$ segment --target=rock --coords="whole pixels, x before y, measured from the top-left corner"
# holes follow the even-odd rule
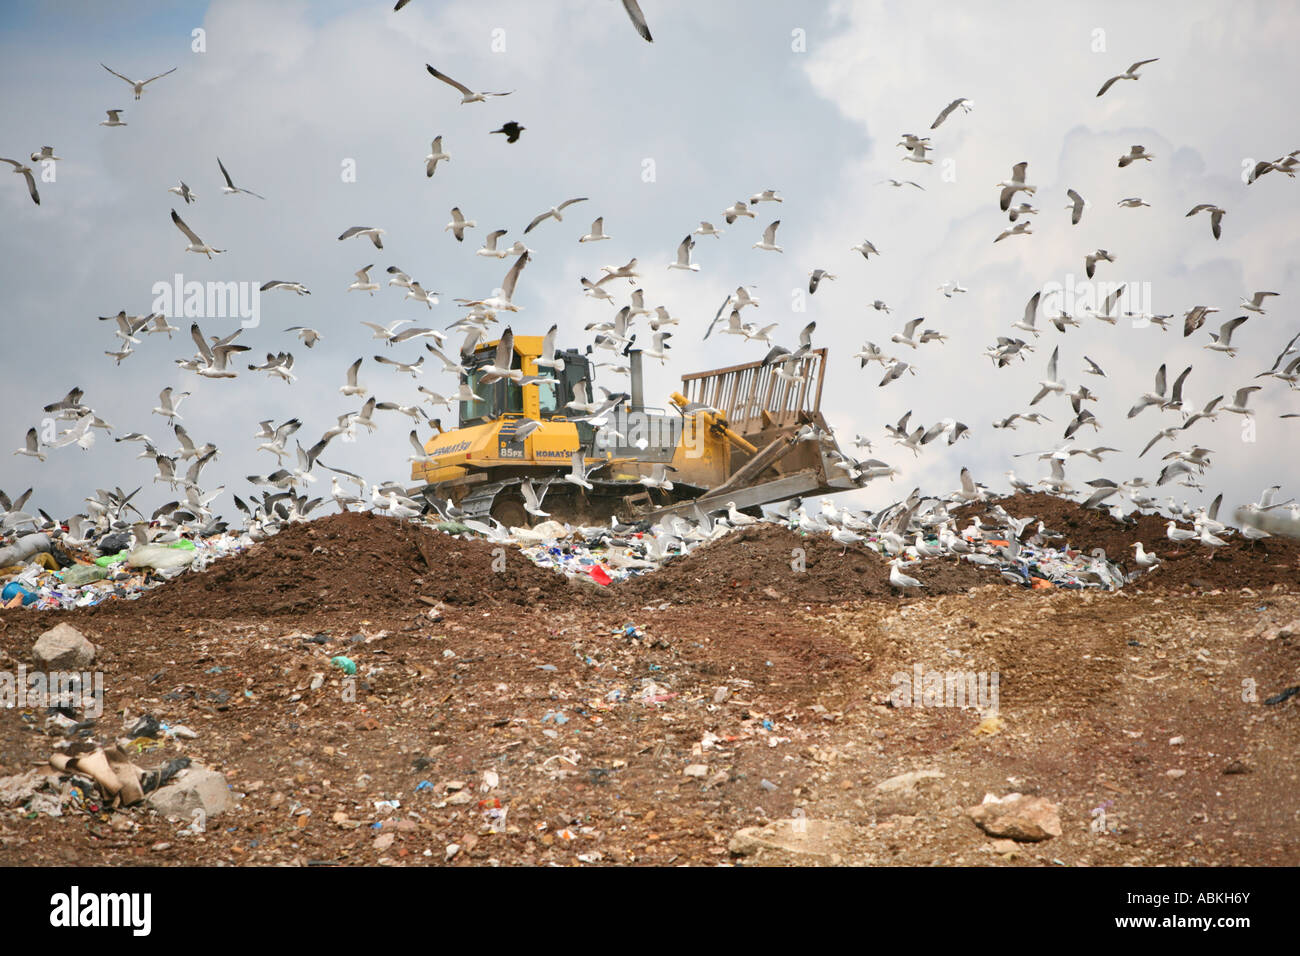
[[[713,696],[713,704],[723,704],[730,698],[731,692],[729,688],[725,686],[719,686],[716,690]]]
[[[1186,774],[1186,769],[1173,768],[1166,771],[1166,776],[1173,779],[1180,778]]]
[[[900,774],[882,781],[875,786],[876,791],[884,793],[901,792],[909,792],[915,789],[916,785],[924,780],[944,778],[945,773],[935,770],[920,770]]]
[[[795,854],[822,856],[832,856],[832,842],[845,836],[844,825],[833,822],[799,817],[777,820],[762,827],[749,827],[737,831],[729,841],[728,850],[733,856],[753,856],[766,849],[779,850]]]
[[[43,633],[36,642],[33,648],[33,656],[38,664],[49,670],[77,670],[89,667],[95,660],[95,647],[76,628],[64,622]]]
[[[1019,852],[1020,846],[1016,841],[1009,839],[997,839],[990,842],[990,847],[995,853],[1002,854],[1015,854]]]
[[[148,796],[148,804],[162,815],[171,819],[190,819],[194,810],[201,809],[207,817],[213,817],[231,808],[233,802],[225,776],[219,772],[195,767],[191,767],[179,772],[172,782]]]
[[[454,792],[446,798],[445,802],[449,805],[458,806],[470,803],[474,798],[472,791],[462,789]]]
[[[1061,835],[1062,830],[1057,807],[1043,798],[1026,796],[1019,793],[1011,793],[999,799],[988,793],[981,804],[966,809],[966,814],[987,834],[1023,842],[1037,842]]]
[[[452,843],[445,848],[445,860],[450,861],[459,853],[461,849],[460,844]]]
[[[708,774],[708,766],[701,764],[693,764],[685,767],[682,772],[684,776],[702,778]]]
[[[1223,774],[1228,775],[1246,774],[1251,772],[1251,767],[1244,761],[1238,759],[1230,762],[1223,770]]]

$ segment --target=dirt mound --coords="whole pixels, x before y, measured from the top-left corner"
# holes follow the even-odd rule
[[[506,548],[502,570],[493,570],[495,547],[482,541],[461,539],[392,518],[356,512],[342,513],[291,526],[239,556],[221,560],[205,572],[184,575],[130,603],[140,614],[188,617],[247,617],[368,608],[398,610],[435,602],[464,606],[561,600],[571,602],[580,597],[561,575],[538,567],[511,548]]]
[[[842,554],[843,548],[825,535],[806,536],[774,525],[766,524],[743,529],[667,563],[658,571],[617,586],[616,595],[624,599],[644,601],[703,602],[733,599],[779,600],[786,598],[794,602],[831,603],[892,596],[899,593],[889,585],[889,566],[881,556],[857,546]],[[926,584],[925,594],[954,593],[999,580],[996,575],[956,560],[943,559],[915,565],[906,572]]]
[[[1148,552],[1153,552],[1165,563],[1150,574],[1144,574],[1129,586],[1138,589],[1192,588],[1203,589],[1251,587],[1260,589],[1276,583],[1293,586],[1300,582],[1300,541],[1278,537],[1251,542],[1236,535],[1227,536],[1228,545],[1213,550],[1197,542],[1175,544],[1166,537],[1168,518],[1160,515],[1131,515],[1121,522],[1102,511],[1087,509],[1070,500],[1038,492],[1001,498],[996,501],[1013,517],[1033,516],[1042,521],[1047,531],[1061,534],[1072,548],[1089,553],[1098,548],[1127,571],[1138,570],[1133,561],[1133,543],[1141,541]],[[971,516],[985,513],[989,505],[974,504],[953,511],[964,523]],[[1033,535],[1031,525],[1024,534]]]

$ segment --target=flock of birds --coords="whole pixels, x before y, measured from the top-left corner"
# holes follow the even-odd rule
[[[380,401],[363,381],[364,355],[345,367],[340,394],[363,401],[359,409],[346,413],[306,448],[298,436],[301,419],[264,420],[253,437],[259,450],[275,457],[276,469],[246,479],[261,491],[261,498],[232,496],[254,536],[272,533],[286,522],[304,519],[327,499],[302,493],[317,481],[316,466],[333,474],[329,499],[341,509],[366,506],[403,518],[435,510],[447,518],[458,510],[450,503],[410,497],[401,485],[372,483],[356,473],[327,465],[321,458],[333,441],[354,442],[362,429],[373,433],[384,418],[410,418],[411,463],[428,461],[416,427],[426,423],[441,432],[442,424],[421,406],[453,408],[455,403],[481,400],[466,381],[467,361],[503,313],[518,313],[516,285],[534,253],[520,238],[505,246],[506,227],[488,232],[474,255],[513,261],[491,294],[454,299],[463,314],[442,330],[403,319],[385,324],[362,322],[386,348],[418,341],[425,349],[414,361],[374,354],[373,363],[418,380],[428,366],[455,378],[457,384],[438,392],[420,385],[418,402]],[[214,443],[195,443],[184,427],[179,409],[190,393],[168,385],[152,412],[163,419],[178,445],[173,450],[143,432],[130,432],[113,440],[140,443],[139,458],[151,460],[156,471],[152,480],[178,493],[176,498],[155,511],[148,520],[127,520],[136,492],[99,491],[67,526],[69,535],[102,534],[127,527],[150,538],[212,533],[227,526],[212,506],[226,488],[205,489],[201,483],[202,470],[220,454]],[[1086,505],[1124,514],[1121,499],[1140,510],[1161,508],[1152,489],[1172,483],[1199,490],[1214,452],[1191,442],[1190,429],[1223,413],[1252,417],[1249,400],[1263,386],[1249,384],[1201,402],[1183,395],[1193,367],[1186,367],[1168,388],[1166,365],[1154,372],[1154,389],[1137,396],[1127,416],[1134,419],[1152,406],[1165,418],[1139,458],[1164,441],[1192,446],[1167,452],[1154,484],[1139,476],[1120,483],[1102,477],[1086,483]],[[899,569],[907,556],[928,557],[940,552],[962,554],[964,536],[956,533],[945,513],[946,503],[985,500],[989,492],[962,469],[962,486],[951,496],[924,498],[916,490],[904,503],[878,513],[838,510],[827,501],[817,514],[797,508],[786,516],[804,529],[826,531],[846,548],[862,540],[865,532],[889,544],[896,586],[916,586]],[[667,361],[672,328],[680,324],[664,305],[648,307],[636,257],[624,264],[606,264],[598,277],[580,276],[582,294],[618,307],[608,319],[586,325],[592,339],[586,351],[614,374],[630,375],[626,357],[635,346],[647,357]],[[1065,476],[1065,465],[1080,455],[1100,463],[1115,447],[1074,445],[1073,438],[1086,427],[1098,432],[1103,424],[1087,406],[1098,399],[1084,383],[1071,388],[1060,365],[1061,345],[1055,345],[1028,407],[993,423],[995,430],[1054,422],[1044,412],[1029,410],[1043,402],[1069,402],[1070,413],[1061,444],[1045,451],[1028,453],[1047,463],[1049,474],[1031,485],[1008,470],[1007,477],[1015,490],[1043,488],[1064,496],[1080,491]],[[1060,308],[1050,310],[1042,292],[1031,295],[1021,316],[984,353],[997,369],[1028,358],[1049,323],[1062,335],[1087,317],[1113,326],[1122,318],[1165,327],[1175,316],[1119,311],[1123,286],[1093,310],[1070,315]],[[768,347],[761,364],[783,381],[804,382],[817,324],[809,322],[790,346],[773,342],[780,323],[746,321],[746,310],[760,308],[751,286],[741,285],[725,299],[703,334],[733,335]],[[73,388],[61,399],[43,407],[47,415],[68,426],[52,436],[31,427],[16,454],[44,460],[50,451],[73,445],[89,450],[97,432],[112,429],[85,401],[82,388]],[[786,200],[770,187],[737,200],[720,212],[726,231],[704,218],[680,240],[674,260],[659,267],[696,274],[702,267],[691,258],[699,236],[718,240]],[[854,355],[862,368],[877,362],[883,370],[880,388],[918,371],[914,357],[948,339],[922,317],[908,320],[887,344],[905,349],[910,361],[891,355],[870,340]],[[173,359],[176,368],[206,379],[235,379],[241,374],[239,356],[253,348],[239,341],[243,328],[222,336],[206,334],[195,321],[188,329],[195,353]],[[1028,162],[1017,162],[1008,179],[996,184],[998,206],[1011,223],[993,241],[1032,234],[1036,186],[1029,181]],[[824,444],[839,470],[860,483],[897,474],[897,469],[880,459],[855,457],[858,451],[872,452],[872,441],[858,434],[849,453],[833,434],[808,425],[798,437]],[[917,456],[943,436],[948,447],[971,435],[971,427],[951,417],[929,425],[911,422],[911,411],[884,428],[887,438]],[[439,305],[441,295],[395,264],[386,265],[386,285],[372,277],[375,262],[356,270],[344,294],[358,292],[371,296],[394,287],[428,311]],[[144,337],[182,332],[162,314],[129,315],[123,310],[100,320],[113,323],[116,345],[105,354],[119,364],[130,357]],[[611,413],[629,398],[626,393],[603,389],[604,399],[594,399],[586,382],[564,412],[605,432],[612,432]],[[1179,509],[1169,497],[1166,511],[1193,522],[1193,532],[1170,523],[1170,540],[1196,540],[1213,549],[1229,531],[1211,512]],[[1242,315],[1223,323],[1203,347],[1231,359],[1238,353],[1232,337],[1250,317],[1266,315],[1265,302],[1277,293],[1260,290],[1241,302]],[[650,540],[688,542],[754,519],[736,511],[733,503],[726,519],[699,513],[691,530],[673,525],[655,530]],[[507,378],[517,384],[548,380],[546,374],[527,376],[512,366],[512,330],[508,327],[495,334],[500,340],[493,362],[483,369],[482,384]],[[1300,385],[1300,333],[1283,346],[1271,368],[1253,376],[1278,380],[1294,390]],[[60,525],[42,511],[39,518],[23,510],[26,494],[15,504],[3,497],[0,531]],[[296,380],[295,356],[284,347],[245,367],[291,384]],[[904,133],[898,145],[905,150],[901,160],[921,166],[934,165],[932,137]],[[552,220],[559,226],[575,205],[592,201],[581,195],[558,203],[532,217],[520,234],[529,236]],[[210,259],[224,252],[204,239],[172,208],[171,221],[186,240],[184,250]],[[509,96],[509,92],[476,91],[427,64],[428,74],[459,92],[461,106]],[[1272,171],[1295,179],[1300,149],[1276,160],[1258,163],[1249,175],[1252,183]],[[384,228],[356,224],[342,231],[337,241],[361,240],[384,252]],[[445,228],[459,245],[479,224],[456,205]],[[539,368],[552,374],[563,371],[564,361],[555,351],[557,325],[549,327]],[[453,156],[439,134],[422,162],[428,179]],[[1192,336],[1218,308],[1195,304],[1183,315],[1183,337]],[[782,219],[771,219],[751,247],[765,253],[784,253],[776,238]],[[218,156],[222,195],[266,198],[238,184]],[[929,128],[932,132],[956,114],[971,114],[974,103],[960,96],[943,108]],[[274,279],[261,284],[260,293],[312,294],[301,281]],[[1225,210],[1211,203],[1198,203],[1186,216],[1207,212],[1213,237],[1219,239]],[[610,239],[604,216],[597,216],[576,242],[584,245]],[[1137,81],[1141,68],[1158,60],[1149,58],[1106,80],[1097,95],[1103,96],[1122,80]],[[284,329],[310,350],[325,337],[315,327],[294,326]],[[1078,225],[1089,203],[1073,188],[1066,191],[1071,225]],[[1101,263],[1114,263],[1118,257],[1102,248],[1084,256],[1085,272],[1091,279]],[[30,164],[0,157],[24,177],[33,201],[41,203]],[[183,179],[168,191],[201,214],[199,197]],[[528,512],[541,517],[545,488],[525,483]],[[148,85],[175,72],[175,68],[138,83],[104,65],[106,71],[130,84],[138,101]],[[1120,168],[1157,159],[1138,144],[1117,160]],[[622,0],[637,30],[648,41],[652,40],[636,0]],[[582,459],[578,455],[562,480],[590,488]],[[810,296],[837,275],[820,266],[808,273]],[[513,144],[526,128],[512,120],[495,130]],[[867,260],[882,253],[866,238],[849,249]],[[649,487],[672,487],[662,467],[642,480]],[[51,146],[30,154],[32,164],[59,162]],[[1104,369],[1085,355],[1082,374],[1106,377]],[[123,109],[111,109],[103,126],[124,127]],[[949,299],[968,290],[953,280],[939,288]],[[1127,210],[1151,206],[1133,195],[1116,201]],[[881,184],[925,190],[913,180],[886,179]],[[649,342],[636,346],[641,318],[650,327]],[[497,537],[506,531],[486,522],[483,532]],[[870,308],[887,315],[891,307],[877,299]],[[940,545],[925,545],[924,534],[935,531]],[[1151,556],[1137,546],[1138,565]],[[624,280],[633,288],[621,305]],[[1257,507],[1275,508],[1270,495]],[[683,415],[706,409],[694,405]]]

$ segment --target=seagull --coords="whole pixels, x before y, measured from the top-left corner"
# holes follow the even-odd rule
[[[184,200],[187,205],[191,203],[198,197],[190,189],[184,181],[180,181],[178,186],[169,187],[168,191],[175,194]]]
[[[1130,197],[1118,201],[1117,205],[1126,208],[1150,207],[1150,204],[1137,197]]]
[[[1143,66],[1150,63],[1156,62],[1158,58],[1149,59],[1138,61],[1129,66],[1125,72],[1107,79],[1098,92],[1097,97],[1104,95],[1117,80],[1135,80],[1139,79],[1139,75],[1138,70]]]
[[[810,277],[809,286],[809,293],[814,294],[822,281],[835,280],[837,276],[829,273],[823,269],[815,269],[809,273]]]
[[[623,5],[631,20],[638,34],[648,42],[653,42],[645,17],[639,6],[637,0],[623,0]]]
[[[668,265],[668,269],[677,269],[697,272],[701,269],[699,265],[690,263],[690,253],[695,245],[695,240],[688,234],[678,246],[676,260]],[[602,236],[599,238],[608,238]]]
[[[902,181],[890,178],[879,182],[876,184],[883,184],[887,183],[894,187],[899,188],[905,185],[910,185],[924,191],[924,187],[913,181]]]
[[[1040,334],[1034,325],[1041,295],[1041,290],[1030,297],[1025,308],[1023,318],[1019,321],[1012,324],[1012,328],[1030,332],[1036,337]]]
[[[962,286],[955,280],[949,280],[940,285],[937,290],[942,292],[948,298],[952,298],[954,294],[969,292],[967,288]]]
[[[736,201],[733,205],[724,210],[724,216],[725,220],[728,224],[732,224],[740,217],[744,217],[755,218],[755,213],[750,210],[744,201]]]
[[[1067,195],[1071,202],[1066,208],[1072,209],[1071,220],[1072,224],[1077,225],[1080,221],[1086,202],[1078,192],[1071,188],[1067,190]]]
[[[207,339],[203,336],[197,323],[191,325],[191,336],[199,350],[199,361],[203,363],[194,369],[197,374],[206,378],[235,378],[237,373],[227,368],[228,359],[231,354],[250,350],[248,346],[231,344],[231,340],[243,329],[238,329],[230,336],[210,345]]]
[[[901,570],[902,563],[901,558],[896,558],[890,562],[890,569],[889,580],[891,585],[898,590],[907,590],[926,586],[917,579],[904,574]]]
[[[525,479],[519,487],[525,503],[525,511],[533,516],[545,518],[550,514],[541,509],[541,503],[549,486],[549,480],[543,484],[540,496],[534,487],[530,479]]]
[[[1050,393],[1063,393],[1065,389],[1065,383],[1058,380],[1057,371],[1057,362],[1059,354],[1059,345],[1054,350],[1047,366],[1047,378],[1038,382],[1040,390],[1030,404],[1031,406],[1036,404]]]
[[[530,255],[526,252],[519,256],[507,274],[500,289],[490,298],[479,300],[456,300],[463,306],[475,306],[494,311],[519,311],[519,307],[515,306],[511,300],[514,293],[519,274],[530,259]]]
[[[30,160],[32,163],[55,162],[60,161],[60,157],[55,156],[53,152],[54,147],[48,146],[43,146],[39,152],[34,152],[30,154]]]
[[[374,330],[372,338],[382,340],[386,342],[391,341],[395,334],[398,327],[404,324],[409,324],[412,320],[401,319],[394,320],[387,326],[383,326],[363,320],[360,323]]]
[[[1211,229],[1213,235],[1216,240],[1220,238],[1222,217],[1227,213],[1221,208],[1209,203],[1203,203],[1195,206],[1186,214],[1189,217],[1201,211],[1207,211],[1210,213]]]
[[[380,288],[378,284],[370,281],[369,270],[373,268],[373,263],[355,272],[356,280],[348,286],[346,291],[367,291],[372,297],[375,291]]]
[[[776,220],[769,224],[764,231],[762,240],[751,247],[770,251],[781,252],[784,250],[775,243],[775,236],[777,228],[780,224],[780,220]]]
[[[1033,235],[1029,220],[1021,220],[1011,228],[1003,231],[994,241],[996,243],[1008,237],[1022,235]]]
[[[390,365],[402,372],[409,373],[413,378],[418,377],[421,373],[424,360],[424,355],[415,363],[404,363],[381,356],[374,356],[374,360],[379,363]]]
[[[850,251],[855,251],[861,253],[864,258],[869,260],[871,254],[880,255],[874,244],[868,240],[864,239],[860,244],[850,247]]]
[[[277,280],[270,280],[259,287],[259,292],[266,292],[277,288],[281,288],[292,291],[301,296],[305,294],[310,295],[310,291],[300,282]]]
[[[1230,357],[1236,357],[1237,348],[1231,346],[1231,337],[1233,332],[1247,320],[1247,316],[1240,316],[1222,324],[1218,333],[1211,333],[1212,343],[1204,346],[1205,349],[1224,352]]]
[[[564,201],[557,206],[554,206],[545,212],[535,217],[524,230],[525,235],[542,222],[548,218],[554,218],[557,222],[562,220],[562,211],[569,206],[576,203],[586,201],[588,197],[580,197]]]
[[[340,387],[339,391],[346,396],[354,395],[359,396],[364,396],[367,391],[364,387],[359,386],[357,382],[357,376],[363,360],[362,358],[358,358],[353,364],[348,367],[346,374],[346,384]]]
[[[171,209],[171,217],[176,226],[191,240],[185,251],[203,254],[210,258],[225,251],[211,247],[202,241],[179,216],[174,209]]]
[[[1001,189],[999,202],[1002,211],[1007,211],[1011,201],[1016,192],[1023,191],[1031,195],[1036,192],[1036,187],[1025,183],[1025,177],[1027,170],[1027,162],[1021,162],[1013,165],[1011,178],[996,184]]]
[[[453,207],[451,211],[452,220],[444,227],[444,231],[452,231],[458,242],[463,242],[465,229],[478,226],[475,220],[466,220],[458,207]]]
[[[712,236],[719,239],[723,234],[723,232],[715,228],[711,222],[701,220],[699,228],[695,229],[692,235]]]
[[[1017,206],[1012,206],[1008,212],[1009,221],[1015,222],[1020,216],[1035,215],[1040,211],[1028,203],[1021,203]]]
[[[515,121],[509,121],[499,128],[490,132],[494,134],[502,134],[506,136],[507,143],[515,143],[519,139],[522,132],[526,130],[526,127],[521,126]]]
[[[426,63],[427,71],[434,77],[453,87],[462,93],[461,105],[477,102],[485,102],[487,97],[509,95],[514,91],[504,92],[475,92],[432,67]]]
[[[1221,406],[1219,411],[1241,414],[1245,416],[1253,416],[1254,412],[1246,406],[1252,392],[1260,390],[1260,386],[1249,386],[1237,390],[1231,404]]]
[[[903,161],[908,161],[923,164],[933,164],[934,161],[926,156],[925,153],[933,148],[918,140],[910,149],[909,154],[902,157]]]
[[[162,390],[159,397],[160,404],[152,410],[152,413],[158,414],[166,418],[171,423],[180,418],[178,410],[184,399],[192,393],[186,392],[180,393],[173,402],[173,389],[169,386]]]
[[[882,311],[888,314],[891,310],[884,301],[876,299],[871,305],[872,308],[878,311]]]
[[[1220,311],[1216,308],[1197,305],[1184,314],[1184,337],[1188,337],[1203,325],[1208,315]]]
[[[248,365],[250,371],[265,371],[286,381],[290,384],[297,379],[291,372],[294,360],[292,355],[285,352],[275,354],[267,353],[266,362],[262,365]]]
[[[364,226],[353,226],[344,231],[338,238],[341,241],[345,239],[357,236],[364,235],[369,237],[377,249],[382,249],[383,245],[380,237],[384,234],[385,230],[379,228]]]
[[[443,150],[442,141],[442,134],[432,140],[430,154],[425,157],[426,165],[426,177],[433,177],[438,161],[449,161],[451,156]]]
[[[127,123],[120,121],[119,114],[125,111],[122,109],[111,109],[105,111],[109,118],[105,121],[101,121],[98,125],[109,127],[125,127]]]
[[[1277,296],[1279,293],[1266,291],[1256,291],[1250,300],[1242,300],[1241,308],[1245,310],[1261,314],[1265,314],[1265,310],[1262,308],[1264,297]]]
[[[753,195],[749,199],[749,204],[755,204],[765,201],[784,202],[784,199],[776,194],[776,190],[772,189],[766,189]]]
[[[157,79],[164,77],[175,71],[178,68],[173,68],[161,74],[151,77],[144,81],[138,82],[134,81],[111,69],[101,62],[101,66],[115,76],[123,80],[131,86],[136,100],[140,100],[145,86]]]
[[[228,172],[218,156],[218,164],[227,185],[222,188],[222,192],[226,194],[234,194],[242,192],[264,200],[266,198],[250,190],[235,186]]]
[[[913,337],[918,326],[924,321],[924,317],[920,317],[906,323],[902,332],[894,334],[890,340],[893,343],[906,345],[915,349],[918,347],[918,343]]]
[[[968,99],[959,97],[947,105],[940,113],[935,120],[930,128],[933,130],[938,128],[943,122],[955,109],[961,108],[967,115],[973,107],[973,102]]]
[[[390,286],[396,286],[409,289],[412,281],[410,276],[395,266],[390,266],[385,270],[392,276],[387,284]]]
[[[1093,253],[1085,256],[1085,270],[1087,277],[1091,279],[1094,274],[1097,261],[1104,261],[1112,263],[1116,261],[1115,257],[1102,248]]]
[[[588,479],[589,469],[585,466],[582,452],[580,450],[572,452],[571,465],[571,470],[563,476],[563,480],[576,485],[589,491],[594,488]]]
[[[36,428],[33,427],[28,430],[25,437],[25,446],[16,450],[13,454],[35,457],[40,461],[44,462],[46,458],[46,453],[40,450],[39,439]]]
[[[1150,569],[1161,563],[1160,559],[1153,553],[1145,552],[1142,542],[1138,541],[1133,544],[1135,551],[1135,563],[1140,567],[1144,569]]]
[[[603,217],[599,217],[592,221],[591,232],[579,238],[580,243],[610,239],[610,237],[603,232]]]
[[[1120,157],[1118,161],[1118,167],[1123,168],[1138,160],[1152,161],[1154,156],[1145,152],[1145,148],[1141,145],[1132,145],[1129,153]]]
[[[26,164],[14,159],[0,158],[0,162],[10,163],[14,168],[13,173],[25,176],[30,196],[35,204],[39,205],[40,201],[39,194],[32,173],[31,167]]]
[[[1102,377],[1106,377],[1105,373],[1098,364],[1085,355],[1083,357],[1088,366],[1084,371],[1085,374],[1092,374]]]

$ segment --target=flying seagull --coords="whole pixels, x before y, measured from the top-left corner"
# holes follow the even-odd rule
[[[425,157],[426,163],[426,177],[432,177],[439,161],[449,161],[451,157],[443,150],[442,141],[442,137],[440,134],[432,141],[430,154]]]
[[[1108,78],[1097,93],[1097,97],[1104,95],[1117,80],[1135,80],[1139,79],[1139,75],[1138,70],[1143,66],[1150,63],[1156,62],[1159,58],[1154,58],[1134,62],[1124,73]]]
[[[960,107],[967,115],[971,110],[974,104],[969,99],[963,98],[957,98],[950,103],[943,109],[935,120],[930,128],[933,130],[938,128],[949,115],[956,109]]]
[[[260,199],[265,199],[265,197],[250,190],[235,186],[228,172],[218,156],[218,163],[226,183],[222,190],[226,194],[236,194],[241,192],[246,193]]]
[[[361,235],[365,235],[369,237],[377,249],[382,249],[383,245],[380,237],[386,230],[373,227],[363,226],[353,226],[344,231],[338,238],[341,241],[348,238]]]
[[[300,282],[277,280],[271,280],[260,286],[259,292],[265,292],[278,288],[282,288],[296,293],[301,296],[305,294],[310,295],[310,291]]]
[[[592,221],[591,232],[579,238],[580,243],[603,240],[611,238],[603,230],[603,217],[599,217]]]
[[[1011,179],[995,184],[1001,188],[1000,197],[1000,207],[1003,212],[1008,210],[1011,200],[1016,192],[1023,191],[1031,195],[1036,192],[1036,187],[1025,183],[1025,177],[1027,170],[1027,162],[1020,162],[1013,166]]]
[[[637,0],[622,0],[623,5],[631,20],[637,32],[648,42],[653,42],[645,17],[639,6]]]
[[[1145,160],[1149,162],[1153,160],[1154,156],[1146,152],[1144,146],[1140,145],[1132,145],[1130,149],[1129,153],[1120,157],[1117,164],[1119,168],[1123,168],[1138,160]]]
[[[524,232],[525,235],[547,218],[554,218],[557,222],[562,220],[562,211],[569,206],[576,203],[586,201],[588,197],[580,197],[567,200],[558,205],[535,217],[525,229]]]
[[[0,162],[5,162],[11,164],[14,168],[13,172],[24,176],[26,180],[29,192],[34,203],[40,205],[40,200],[30,166],[14,159],[0,158]]]
[[[179,216],[173,208],[170,213],[172,220],[190,241],[186,251],[204,254],[210,259],[215,255],[226,251],[211,247],[198,237]]]
[[[776,220],[769,224],[764,231],[762,240],[753,244],[752,248],[756,248],[769,251],[782,252],[782,248],[776,244],[775,239],[776,231],[780,224],[780,220]]]
[[[1199,212],[1206,211],[1210,213],[1211,229],[1213,235],[1216,240],[1220,238],[1222,217],[1226,214],[1225,210],[1212,204],[1206,203],[1202,203],[1193,207],[1186,215],[1189,217]]]
[[[105,111],[109,118],[107,121],[101,121],[99,125],[109,127],[116,127],[129,125],[127,123],[120,121],[119,114],[125,110],[119,109],[110,109]]]
[[[691,271],[700,271],[700,266],[690,262],[690,253],[695,245],[695,240],[688,234],[679,245],[676,260],[668,265],[668,269],[677,269]]]
[[[475,220],[467,220],[463,215],[458,207],[453,207],[451,211],[452,220],[444,227],[444,231],[451,230],[458,242],[463,242],[465,229],[478,226]]]
[[[462,93],[461,105],[477,102],[485,102],[488,96],[502,96],[509,95],[514,91],[502,92],[475,92],[446,75],[440,72],[430,65],[426,64],[428,72],[434,77],[453,87]]]
[[[1081,218],[1086,202],[1078,192],[1071,188],[1067,190],[1067,195],[1071,202],[1066,208],[1072,209],[1071,220],[1072,224],[1077,225]]]
[[[143,92],[146,85],[175,71],[177,68],[172,69],[141,82],[136,82],[121,74],[114,71],[101,62],[101,64],[107,71],[121,79],[132,86],[135,100],[140,100]]]
[[[184,200],[187,205],[195,201],[197,197],[182,180],[178,186],[169,187],[168,191],[177,195]]]

